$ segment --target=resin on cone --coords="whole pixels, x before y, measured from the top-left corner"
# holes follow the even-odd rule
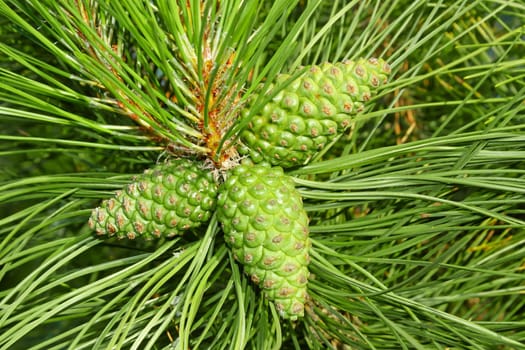
[[[201,165],[185,159],[179,159],[147,170],[124,188],[116,193],[114,197],[103,201],[100,207],[93,210],[88,225],[99,235],[115,236],[119,238],[129,238],[142,237],[146,239],[157,238],[161,236],[170,237],[199,226],[204,222],[208,221],[215,208],[218,187],[210,171],[203,169]]]
[[[285,168],[305,164],[316,154],[332,141],[350,125],[354,116],[362,112],[367,101],[371,99],[377,88],[386,83],[390,70],[389,65],[381,59],[372,58],[334,63],[327,63],[308,67],[302,75],[290,82],[290,75],[286,74],[279,75],[267,94],[272,94],[272,90],[285,83],[289,84],[282,88],[260,112],[252,117],[247,127],[241,132],[241,141],[243,145],[240,149],[241,153],[249,155],[255,163],[265,161]],[[259,97],[255,93],[243,110],[244,115],[250,114],[250,105]]]
[[[302,198],[294,186],[292,179],[284,174],[282,168],[259,165],[242,164],[229,172],[227,179],[220,187],[217,208],[218,219],[222,225],[226,242],[232,249],[234,258],[242,264],[245,272],[253,282],[259,285],[268,299],[274,302],[279,313],[284,318],[295,320],[304,315],[304,306],[307,293],[306,288],[309,275],[308,271],[310,242],[307,215],[303,207]]]

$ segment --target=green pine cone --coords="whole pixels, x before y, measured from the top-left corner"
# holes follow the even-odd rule
[[[226,241],[232,249],[235,258],[244,266],[244,270],[254,283],[259,285],[268,299],[273,301],[282,317],[294,320],[304,315],[304,306],[307,294],[306,290],[309,273],[308,268],[310,243],[307,214],[303,208],[302,199],[290,178],[284,174],[282,168],[242,164],[231,170],[226,181],[219,189],[217,216],[222,225]]]
[[[147,170],[121,191],[117,191],[114,197],[103,201],[100,207],[93,210],[88,225],[99,235],[116,236],[120,238],[126,237],[130,239],[140,236],[146,239],[158,238],[162,235],[170,237],[199,226],[202,223],[208,221],[215,208],[218,188],[211,172],[203,169],[201,165],[185,159],[179,159]]]
[[[285,168],[305,164],[351,124],[353,116],[364,110],[364,105],[381,85],[385,84],[390,71],[389,65],[381,59],[372,58],[334,63],[325,63],[318,66],[312,66],[278,93],[272,99],[260,112],[251,119],[247,127],[241,134],[241,140],[244,147],[240,147],[240,152],[250,156],[255,163],[266,161]],[[281,74],[272,87],[277,86],[290,78],[289,74]],[[250,102],[248,102],[243,111],[244,116],[249,113]],[[256,95],[249,101],[255,101]]]

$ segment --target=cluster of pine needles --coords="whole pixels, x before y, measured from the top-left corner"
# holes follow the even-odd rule
[[[525,4],[520,0],[427,1],[229,0],[121,0],[0,0],[0,350],[23,349],[519,349],[525,348]],[[341,61],[358,57],[382,57],[393,67],[390,81],[346,133],[307,165],[289,170],[303,198],[309,217],[312,243],[308,302],[304,319],[284,321],[244,274],[227,249],[215,217],[205,228],[176,238],[154,241],[98,239],[86,225],[92,208],[151,165],[170,157],[227,154],[228,145],[266,101],[257,101],[249,115],[235,113],[260,84],[269,84],[277,74],[312,64]],[[220,139],[209,140],[220,129],[224,129]]]

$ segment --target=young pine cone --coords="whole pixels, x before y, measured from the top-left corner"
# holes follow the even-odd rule
[[[208,221],[215,208],[218,187],[210,171],[204,170],[202,166],[185,159],[178,159],[166,164],[162,164],[146,171],[123,189],[117,192],[113,198],[104,200],[100,206],[92,211],[89,221],[89,226],[99,235],[116,236],[121,239],[125,237],[132,239],[138,236],[148,239],[163,236],[170,237],[199,226],[204,222]]]
[[[324,63],[318,66],[311,66],[306,71],[277,93],[269,103],[256,115],[250,121],[247,128],[242,131],[240,138],[243,145],[240,149],[241,153],[249,155],[255,163],[266,162],[286,168],[305,164],[350,125],[354,116],[362,112],[366,103],[380,86],[386,83],[390,70],[389,65],[381,59],[372,58],[334,63]],[[289,74],[281,74],[271,88],[275,88],[290,78]],[[249,101],[243,111],[244,115],[248,114],[251,106]],[[250,101],[258,99],[256,93]]]
[[[271,168],[266,166],[242,164],[229,172],[228,177],[219,190],[217,210],[218,220],[221,222],[227,244],[231,247],[234,256],[243,266],[245,272],[253,282],[259,285],[268,299],[273,301],[282,317],[294,320],[304,315],[304,307],[308,277],[309,251],[311,244],[309,237],[308,218],[303,206],[301,197],[290,178],[284,174],[280,167]]]

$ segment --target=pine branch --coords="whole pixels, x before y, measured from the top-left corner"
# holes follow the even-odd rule
[[[523,4],[519,1],[320,1],[259,1],[217,0],[202,2],[172,1],[0,1],[0,209],[0,349],[169,348],[339,349],[460,348],[525,348],[523,266],[525,251],[524,85]],[[250,280],[229,251],[215,216],[209,224],[181,236],[151,242],[94,238],[87,223],[91,210],[151,165],[171,158],[212,159],[217,167],[234,157],[238,135],[272,98],[262,94],[281,72],[299,76],[303,66],[362,57],[381,57],[392,65],[392,77],[340,137],[305,165],[287,170],[300,192],[310,219],[311,253],[309,293],[304,319],[284,321],[276,308]]]

